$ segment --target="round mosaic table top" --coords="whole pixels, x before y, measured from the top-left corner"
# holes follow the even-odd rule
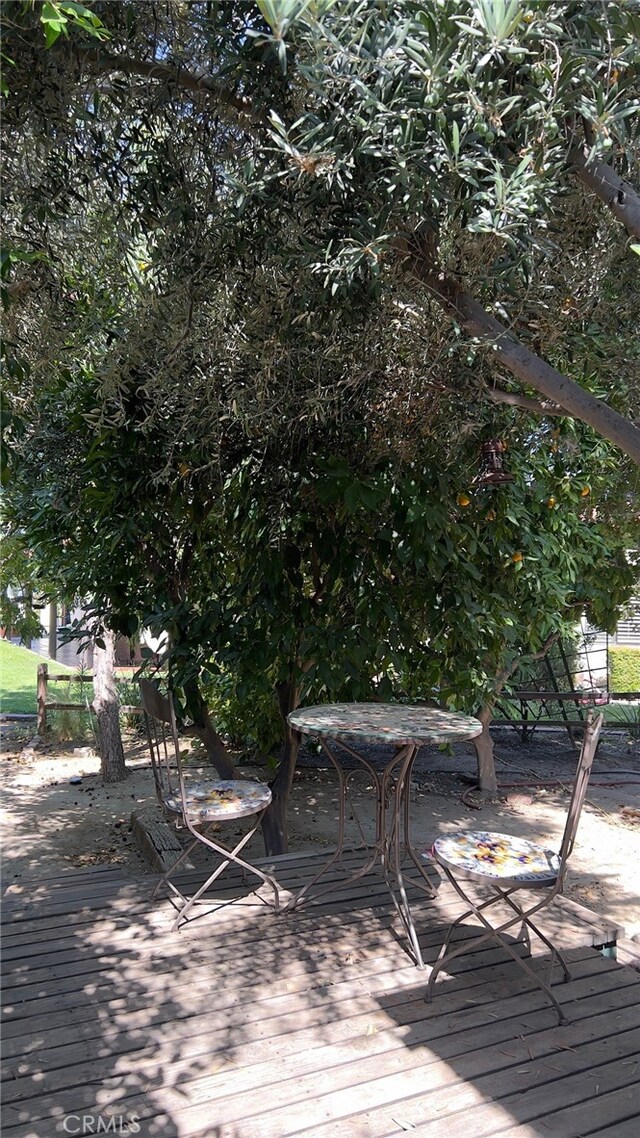
[[[301,734],[334,737],[351,737],[370,743],[408,744],[419,745],[429,743],[438,744],[472,739],[482,733],[482,725],[476,718],[448,710],[421,705],[406,705],[383,703],[343,703],[300,708],[288,715],[288,723]]]

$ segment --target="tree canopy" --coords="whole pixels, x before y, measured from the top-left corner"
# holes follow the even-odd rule
[[[76,26],[44,49],[41,5],[3,5],[10,95],[4,120],[7,178],[9,291],[34,308],[39,328],[70,239],[85,252],[66,286],[66,312],[57,295],[40,361],[46,367],[54,335],[78,334],[78,305],[96,328],[96,293],[105,287],[113,304],[110,353],[99,336],[101,379],[110,394],[138,355],[152,400],[161,405],[176,370],[175,352],[201,332],[202,297],[209,335],[227,336],[224,320],[215,320],[215,300],[231,297],[245,345],[235,362],[230,420],[248,422],[334,416],[345,396],[330,336],[350,313],[354,336],[338,353],[359,359],[374,322],[392,334],[409,367],[384,381],[386,392],[423,413],[443,388],[459,397],[461,419],[476,400],[519,398],[515,377],[545,396],[539,411],[565,410],[589,422],[638,461],[640,433],[620,416],[637,414],[639,356],[635,327],[638,263],[627,233],[640,234],[640,207],[630,180],[637,175],[640,17],[635,4],[451,0],[426,6],[407,0],[386,4],[266,0],[261,4],[93,3],[86,8],[101,28]],[[322,382],[300,384],[295,354],[299,321],[312,322],[323,343]],[[368,352],[358,394],[376,398],[375,361]],[[255,364],[262,372],[260,399],[256,401]],[[25,310],[24,334],[35,331]]]
[[[637,191],[640,16],[634,4],[439,0],[434,4],[267,0],[257,3],[2,3],[8,93],[2,124],[6,172],[2,295],[5,308],[4,381],[11,410],[5,454],[10,515],[61,588],[92,597],[94,622],[133,635],[143,624],[170,635],[172,676],[222,773],[231,763],[205,708],[202,684],[225,683],[237,708],[276,689],[283,715],[301,698],[394,693],[437,695],[469,710],[489,705],[517,659],[540,652],[587,607],[597,625],[610,628],[633,583],[624,550],[634,542],[640,453],[636,238],[640,231]],[[497,486],[481,480],[481,445],[499,438],[513,480]]]

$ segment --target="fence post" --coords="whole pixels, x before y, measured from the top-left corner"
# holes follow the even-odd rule
[[[46,723],[47,716],[46,711],[47,699],[48,668],[47,663],[42,663],[38,665],[37,674],[37,733],[42,736],[46,734],[47,721]]]

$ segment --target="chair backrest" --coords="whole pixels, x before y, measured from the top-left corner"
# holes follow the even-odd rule
[[[604,720],[602,712],[594,721],[592,713],[588,714],[571,797],[562,841],[560,849],[560,876],[563,875],[567,860],[571,854],[574,847],[577,830],[586,795],[588,784],[600,734]]]
[[[144,714],[157,798],[163,807],[165,798],[169,795],[182,794],[182,777],[178,735],[172,698],[162,695],[154,684],[144,678],[139,680],[141,700]]]

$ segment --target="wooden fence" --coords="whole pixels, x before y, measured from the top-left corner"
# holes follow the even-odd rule
[[[93,708],[90,702],[80,703],[48,700],[48,685],[50,681],[54,682],[61,681],[83,685],[93,683],[93,673],[82,672],[78,673],[49,674],[47,663],[40,663],[37,670],[37,733],[44,736],[47,729],[47,711],[76,710],[93,713]],[[120,705],[119,712],[127,714],[142,714],[142,707],[134,705]]]

